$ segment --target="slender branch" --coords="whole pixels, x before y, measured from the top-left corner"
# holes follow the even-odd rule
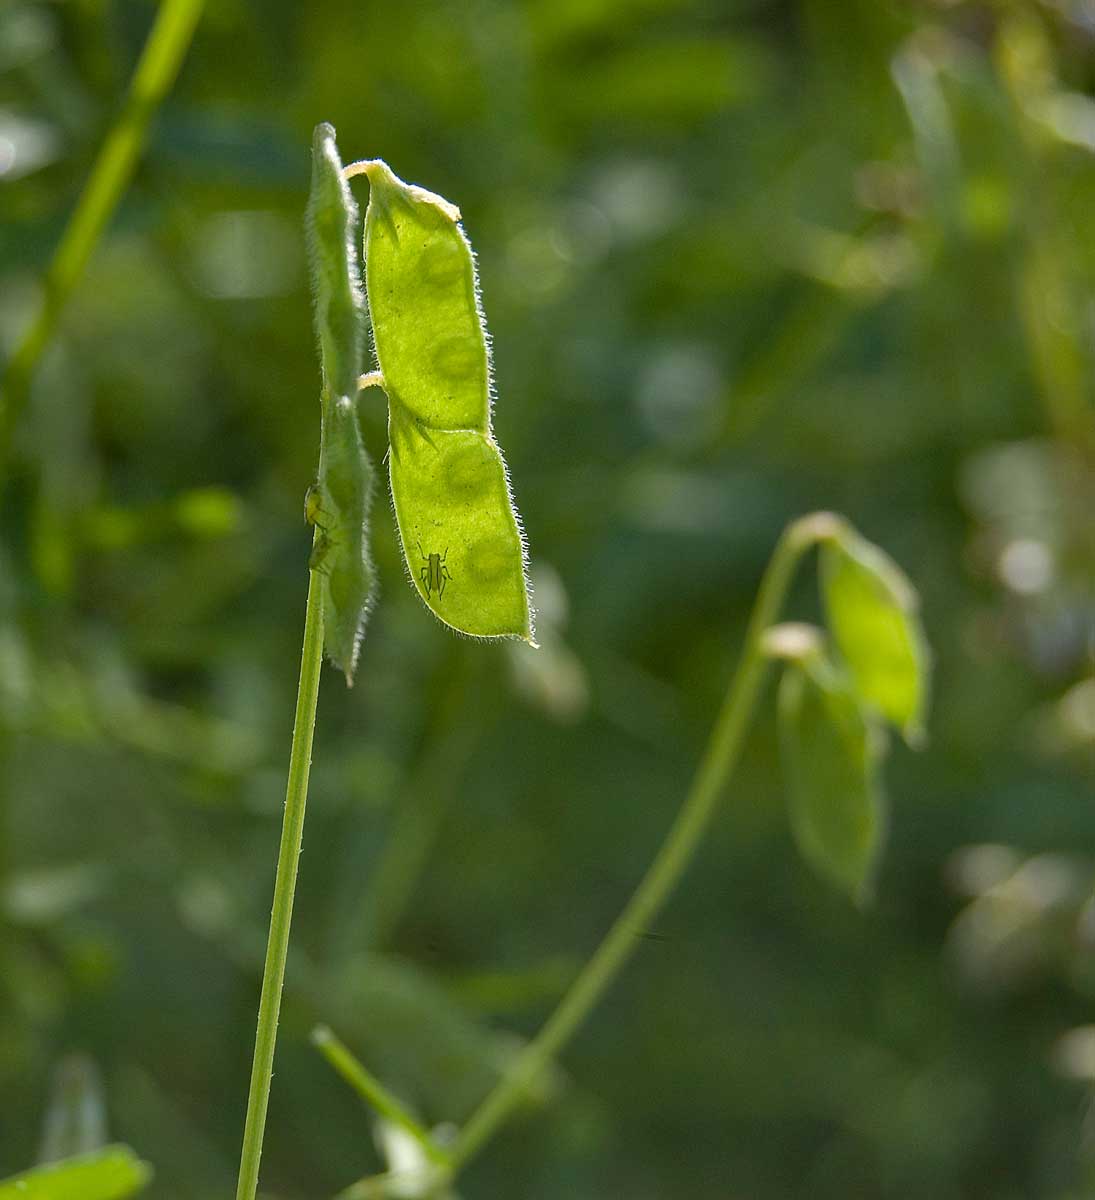
[[[447,1165],[447,1154],[434,1141],[427,1130],[412,1116],[400,1101],[383,1086],[337,1037],[329,1027],[321,1024],[312,1031],[311,1040],[339,1075],[383,1118],[407,1132],[416,1141],[430,1161],[440,1166]]]
[[[770,663],[764,648],[764,633],[777,619],[799,560],[814,543],[832,538],[840,528],[840,518],[820,512],[792,523],[784,532],[765,573],[746,634],[742,656],[687,797],[651,866],[621,913],[539,1034],[523,1051],[511,1069],[479,1106],[462,1130],[450,1155],[454,1171],[464,1166],[502,1126],[533,1081],[574,1034],[641,942],[638,935],[650,925],[690,862],[735,767]]]
[[[321,576],[314,570],[310,571],[301,668],[292,741],[286,799],[260,1001],[255,1046],[236,1200],[255,1200],[288,947],[307,796],[323,648],[323,622]]]
[[[33,372],[54,331],[57,320],[130,181],[152,117],[175,80],[206,0],[164,0],[140,57],[124,107],[108,133],[48,269],[42,301],[0,379],[0,460],[5,455],[15,424],[25,404]]]

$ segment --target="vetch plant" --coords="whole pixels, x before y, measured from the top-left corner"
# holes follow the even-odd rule
[[[865,541],[842,517],[822,512],[800,518],[785,530],[762,579],[741,656],[707,746],[680,811],[637,889],[538,1035],[525,1048],[506,1075],[459,1131],[448,1157],[452,1176],[477,1155],[519,1104],[528,1087],[568,1041],[636,949],[696,851],[734,771],[772,663],[784,664],[784,692],[794,692],[796,681],[824,652],[824,632],[809,626],[776,625],[796,568],[810,548],[821,546],[822,555],[847,555],[873,574],[873,586],[852,606],[841,589],[827,589],[827,607],[840,652],[875,680],[885,675],[870,656],[874,629],[879,625],[900,630],[901,655],[889,643],[879,647],[886,663],[906,681],[905,706],[893,712],[904,726],[926,709],[928,655],[911,586],[885,553]],[[808,861],[860,900],[867,894],[882,831],[881,797],[875,781],[887,743],[871,691],[864,692],[844,661],[833,657],[819,674],[829,688],[839,690],[856,715],[852,719],[846,707],[822,705],[806,718],[792,695],[779,706],[785,741],[791,756],[792,827]],[[853,731],[864,728],[862,740],[849,736],[842,717]],[[349,1189],[344,1197],[367,1196],[369,1191]]]
[[[322,379],[319,472],[305,500],[306,518],[315,526],[296,717],[237,1197],[255,1200],[304,813],[323,650],[352,683],[375,580],[367,542],[374,475],[357,426],[357,397],[383,389],[389,409],[389,481],[403,552],[412,583],[432,612],[453,630],[476,637],[533,639],[525,546],[501,453],[491,434],[491,366],[472,253],[454,206],[429,191],[402,182],[378,159],[342,166],[331,126],[316,128],[308,230]],[[793,833],[807,861],[860,902],[868,896],[885,826],[879,776],[890,724],[914,742],[922,736],[928,689],[928,657],[913,589],[896,564],[836,515],[820,512],[794,522],[785,530],[762,580],[741,657],[689,793],[637,890],[547,1022],[459,1130],[432,1131],[323,1026],[313,1040],[334,1068],[377,1111],[390,1171],[351,1185],[341,1200],[387,1195],[440,1197],[504,1123],[623,968],[690,862],[731,779],[772,664],[783,665],[778,704]],[[812,547],[820,547],[823,602],[833,648],[821,628],[777,624],[796,567]],[[356,246],[357,211],[347,180],[365,174],[371,193],[364,223],[364,294]],[[371,325],[377,367],[365,371],[366,324]]]
[[[379,387],[388,397],[390,488],[409,576],[427,605],[446,625],[471,636],[533,639],[524,543],[503,460],[490,427],[490,363],[473,257],[454,206],[427,190],[401,182],[380,160],[342,166],[332,128],[321,124],[314,137],[312,186],[307,223],[323,381],[319,478],[308,494],[305,514],[317,529],[311,565],[322,577],[325,652],[351,683],[375,580],[367,542],[374,472],[361,440],[355,403],[359,392]],[[364,255],[368,308],[378,368],[363,374],[367,318],[354,239],[359,219],[347,180],[359,174],[369,178],[370,198],[364,224]]]
[[[929,673],[927,647],[916,615],[917,599],[911,584],[890,557],[842,522],[820,548],[820,577],[826,614],[836,648],[836,656],[829,655],[820,632],[803,626],[777,628],[769,633],[769,652],[788,663],[779,689],[779,716],[792,831],[803,856],[823,874],[858,899],[867,899],[884,826],[877,768],[885,749],[884,723],[895,725],[912,745],[922,742]]]
[[[256,1193],[304,818],[321,665],[324,652],[352,684],[375,580],[368,543],[374,472],[361,438],[357,415],[358,395],[379,387],[389,398],[390,482],[400,536],[411,579],[430,610],[455,631],[482,638],[517,637],[533,642],[524,542],[512,499],[506,468],[490,427],[490,367],[472,254],[455,207],[431,192],[403,183],[379,160],[343,167],[332,127],[320,124],[313,139],[312,183],[306,221],[321,371],[321,425],[318,475],[305,498],[305,517],[314,527],[301,668],[285,806],[259,1012],[237,1196],[252,1200]],[[359,214],[346,180],[360,173],[370,180],[370,200],[364,227],[368,316],[355,242]],[[364,371],[368,320],[371,324],[378,370]]]

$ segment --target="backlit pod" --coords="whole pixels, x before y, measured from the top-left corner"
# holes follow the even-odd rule
[[[379,372],[389,399],[390,477],[395,512],[410,575],[424,602],[444,623],[471,636],[533,638],[526,572],[526,553],[504,462],[491,430],[490,363],[472,250],[459,224],[460,211],[439,196],[399,180],[383,162],[372,161],[348,167],[347,174],[366,173],[371,187],[364,232],[367,295]]]

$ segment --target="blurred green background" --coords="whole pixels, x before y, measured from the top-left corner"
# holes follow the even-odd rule
[[[300,505],[316,466],[319,385],[301,240],[312,125],[332,121],[345,159],[373,157],[460,205],[477,254],[496,367],[496,421],[529,537],[543,650],[458,641],[429,616],[406,582],[386,504],[378,503],[374,545],[383,584],[353,691],[325,670],[293,943],[264,1160],[265,1196],[322,1198],[379,1166],[365,1109],[306,1041],[322,1018],[430,1123],[463,1119],[543,1018],[623,903],[678,807],[730,674],[760,573],[785,522],[812,507],[840,509],[901,562],[919,587],[937,666],[929,745],[918,755],[896,746],[886,769],[892,826],[874,908],[862,915],[813,876],[790,845],[770,696],[714,832],[666,913],[539,1095],[460,1182],[465,1198],[1075,1198],[1095,1191],[1095,792],[1095,7],[1087,0],[1022,4],[861,0],[486,0],[369,4],[340,0],[211,0],[138,171],[38,370],[0,493],[0,1176],[36,1161],[56,1081],[99,1073],[108,1127],[158,1167],[150,1198],[207,1200],[233,1191],[298,672],[309,540]],[[154,17],[145,0],[11,0],[0,8],[0,340],[9,354]],[[363,396],[363,434],[377,460],[386,449],[383,403]],[[812,571],[804,571],[791,612],[817,617]]]

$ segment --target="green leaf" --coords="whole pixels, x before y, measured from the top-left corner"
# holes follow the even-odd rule
[[[127,1146],[114,1145],[90,1154],[72,1158],[34,1169],[0,1182],[0,1200],[119,1200],[140,1192],[152,1177],[151,1167],[139,1159]]]
[[[787,777],[790,822],[798,847],[811,866],[858,901],[865,900],[882,833],[881,802],[877,784],[877,756],[874,736],[849,681],[819,654],[801,662],[788,665],[779,686],[779,710],[784,764]]]
[[[439,196],[402,182],[380,161],[359,165],[370,181],[370,198],[365,220],[366,284],[378,365],[389,400],[390,478],[396,518],[411,579],[425,603],[445,624],[471,636],[532,638],[525,549],[502,455],[491,433],[489,357],[471,248],[460,226],[458,210]]]
[[[364,627],[375,589],[375,575],[368,544],[374,473],[362,440],[355,408],[364,353],[365,312],[355,246],[358,211],[345,180],[332,126],[319,125],[313,142],[313,173],[307,220],[317,332],[323,373],[321,443],[317,484],[306,501],[306,517],[318,528],[310,566],[323,576],[324,645],[328,658],[345,673],[348,685],[352,683]]]
[[[907,577],[886,553],[850,530],[821,548],[822,589],[831,633],[863,702],[902,730],[911,743],[922,735],[928,696],[929,652],[919,619],[917,595]]]

